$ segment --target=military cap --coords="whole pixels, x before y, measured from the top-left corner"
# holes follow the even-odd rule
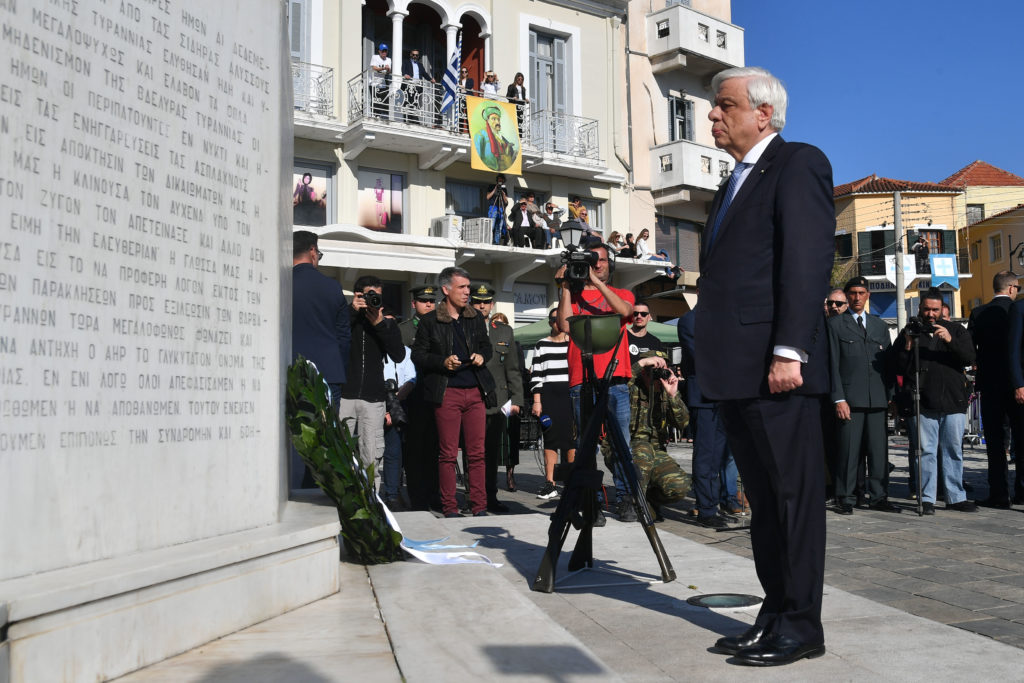
[[[868,290],[868,283],[866,279],[862,276],[855,276],[847,281],[844,287],[844,291],[848,291],[850,289],[854,287],[860,287]]]
[[[485,302],[489,302],[493,300],[495,292],[493,288],[485,284],[477,284],[471,291],[471,297],[472,301]]]
[[[414,299],[436,301],[438,289],[435,285],[421,285],[420,286],[414,287],[409,290]]]

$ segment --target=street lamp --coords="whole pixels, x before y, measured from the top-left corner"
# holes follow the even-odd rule
[[[1017,255],[1017,261],[1019,266],[1024,270],[1024,249],[1021,248],[1024,247],[1024,240],[1023,242],[1018,243],[1010,253],[1008,258],[1012,258],[1016,252]]]
[[[573,219],[562,223],[559,232],[561,240],[566,247],[579,247],[585,231],[582,225],[578,220]]]

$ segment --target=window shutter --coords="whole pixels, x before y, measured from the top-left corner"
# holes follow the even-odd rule
[[[566,75],[567,71],[566,64],[566,41],[562,38],[555,38],[553,42],[554,52],[554,96],[553,111],[563,113],[566,111],[567,99],[566,94],[567,84]]]
[[[676,117],[675,113],[676,109],[675,105],[676,101],[675,97],[670,96],[667,98],[668,110],[668,128],[669,134],[668,139],[671,141],[676,141],[676,127],[675,123]]]
[[[530,99],[535,107],[538,103],[538,91],[541,81],[541,64],[537,58],[537,33],[531,30],[529,34],[529,60],[531,77],[530,77],[528,86]]]
[[[953,230],[943,230],[941,233],[941,253],[948,254],[957,254],[956,241],[956,232]]]
[[[895,230],[893,229],[883,231],[885,244],[884,254],[889,255],[893,255],[896,253],[895,236]]]
[[[694,124],[693,101],[688,99],[684,100],[683,101],[685,108],[685,126],[686,138],[689,142],[694,140]]]

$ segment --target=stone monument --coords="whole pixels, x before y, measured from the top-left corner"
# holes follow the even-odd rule
[[[0,0],[0,437],[0,681],[94,680],[116,676],[331,593],[337,589],[337,524],[331,507],[323,515],[288,501],[283,413],[283,370],[289,359],[291,115],[284,4],[278,0],[229,0],[202,3],[173,0]]]

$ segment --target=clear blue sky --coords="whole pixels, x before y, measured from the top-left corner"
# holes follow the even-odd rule
[[[954,2],[947,0],[866,0],[860,3],[835,0],[732,0],[732,23],[745,28],[745,62],[769,69],[786,84],[790,99],[784,136],[789,140],[808,142],[822,148],[832,162],[836,185],[872,174],[905,180],[938,182],[977,158],[1024,177],[1024,12],[1024,4],[1018,0]]]

